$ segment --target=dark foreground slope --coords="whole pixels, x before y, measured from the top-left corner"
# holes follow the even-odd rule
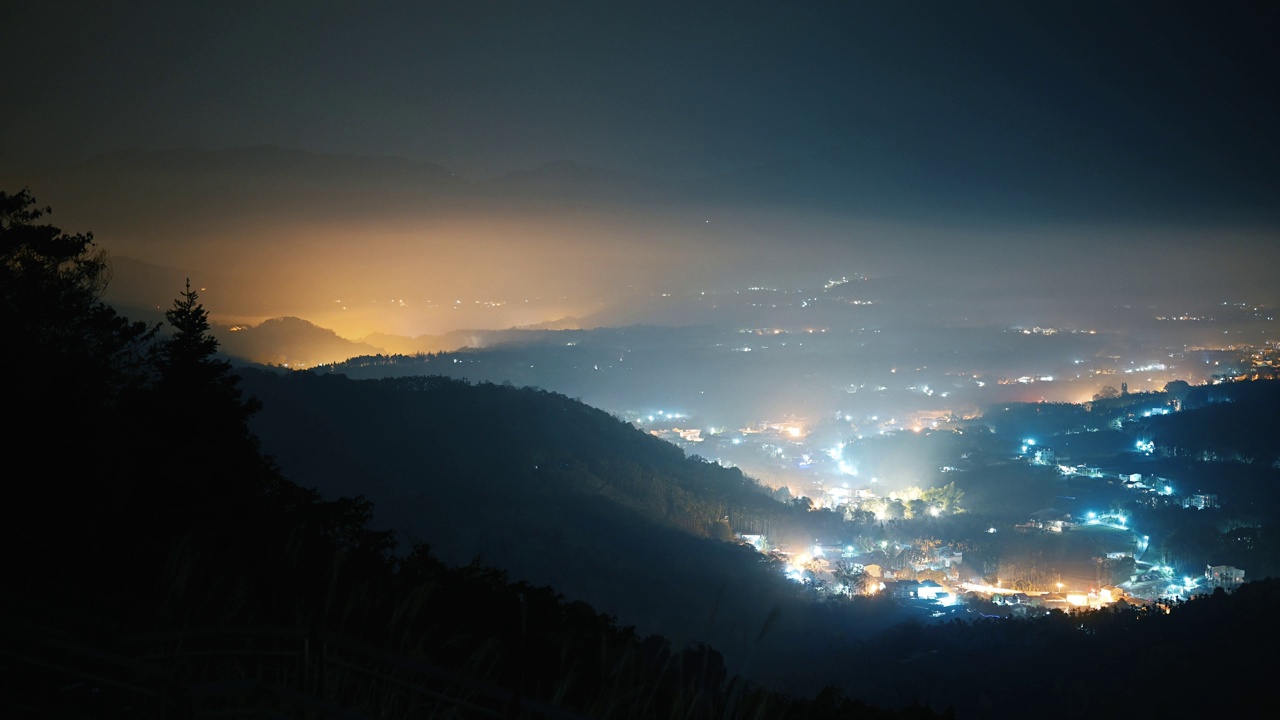
[[[1017,620],[999,616],[991,604],[972,620],[927,627],[903,625],[863,646],[843,666],[846,677],[855,678],[862,688],[874,688],[881,702],[904,698],[952,710],[960,718],[1034,717],[1039,718],[1179,718],[1202,717],[1269,718],[1274,716],[1274,673],[1266,651],[1280,639],[1280,580],[1270,579],[1247,584],[1231,593],[1221,591],[1186,601],[1068,613],[1058,611]]]
[[[770,530],[809,513],[777,502],[742,473],[697,459],[604,413],[558,394],[532,389],[424,377],[357,382],[339,376],[245,371],[245,384],[265,405],[253,424],[265,447],[290,476],[329,495],[361,494],[374,502],[377,524],[430,547],[448,563],[489,563],[535,585],[547,584],[647,632],[660,632],[679,641],[709,642],[724,652],[731,668],[791,690],[814,690],[818,675],[810,670],[847,651],[847,639],[881,630],[901,618],[892,604],[816,603],[754,549],[726,540],[732,533]]]

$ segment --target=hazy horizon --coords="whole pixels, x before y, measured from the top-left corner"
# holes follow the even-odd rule
[[[0,87],[15,102],[0,119],[0,181],[13,190],[27,185],[65,231],[91,231],[118,264],[111,299],[134,308],[166,307],[190,276],[216,318],[234,324],[295,315],[353,338],[523,326],[575,318],[589,324],[690,323],[689,305],[664,309],[663,296],[730,293],[753,287],[804,289],[843,277],[866,277],[890,323],[1118,326],[1127,309],[1199,315],[1225,302],[1269,306],[1280,300],[1272,269],[1280,264],[1280,141],[1271,125],[1278,113],[1276,14],[1261,2],[1222,7],[1188,1],[1152,9],[1087,3],[1059,9],[999,3],[975,10],[937,2],[907,8],[838,4],[717,3],[604,6],[592,3],[391,4],[375,12],[340,4],[202,8],[67,1],[13,6],[0,17],[0,58],[11,68]]]

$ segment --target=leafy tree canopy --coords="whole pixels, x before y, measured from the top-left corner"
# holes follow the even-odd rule
[[[70,475],[94,464],[99,451],[86,438],[108,423],[113,410],[147,383],[150,376],[149,348],[157,329],[121,316],[99,299],[109,275],[104,253],[94,247],[92,234],[69,234],[40,220],[50,209],[37,207],[31,194],[25,190],[15,193],[0,192],[0,326],[5,330],[6,350],[0,354],[0,371],[5,378],[0,400],[12,417],[20,419],[4,437],[15,457],[57,457],[59,467]]]

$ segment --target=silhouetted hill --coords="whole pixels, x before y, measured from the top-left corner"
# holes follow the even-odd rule
[[[581,318],[575,317],[565,317],[557,319],[546,321],[534,324],[522,326],[515,329],[532,331],[541,330],[575,330],[584,329],[584,327],[591,327],[590,323]]]
[[[1280,637],[1280,618],[1274,610],[1280,599],[1280,580],[1249,583],[1232,593],[1218,592],[1183,602],[1134,607],[1122,605],[1087,613],[1049,611],[1018,621],[992,616],[931,627],[904,625],[869,643],[844,668],[884,698],[906,692],[935,707],[951,707],[959,718],[993,718],[1019,707],[1039,718],[1074,718],[1090,716],[1117,718],[1199,717],[1217,715],[1244,718],[1270,718],[1273,680],[1268,665],[1241,645],[1266,647]],[[1225,702],[1206,688],[1220,688],[1232,698]]]
[[[359,196],[369,191],[382,192],[398,189],[396,196],[430,192],[448,192],[462,188],[465,182],[441,166],[399,157],[354,156],[316,153],[285,147],[265,145],[261,146],[212,150],[185,148],[157,151],[122,151],[99,156],[61,169],[58,174],[73,183],[90,183],[106,179],[126,177],[155,186],[160,193],[157,199],[177,194],[188,197],[193,189],[213,193],[207,200],[215,200],[219,193],[231,193],[240,198],[258,197],[263,200],[303,196],[318,192],[326,195],[353,192]]]
[[[387,354],[409,356],[420,354],[446,352],[467,348],[485,348],[510,344],[528,343],[540,338],[550,338],[553,331],[565,328],[555,327],[564,321],[551,321],[547,326],[525,327],[493,330],[487,329],[461,329],[438,335],[421,335],[413,337],[376,333],[363,337],[360,341],[383,349]],[[354,359],[361,362],[357,356],[353,355],[343,359]]]
[[[265,404],[253,424],[265,447],[289,476],[328,495],[363,494],[375,503],[377,523],[396,529],[404,539],[428,543],[445,562],[464,563],[477,558],[534,585],[548,584],[647,632],[712,643],[725,654],[731,668],[775,681],[802,685],[815,681],[780,658],[819,657],[836,649],[831,638],[871,633],[888,625],[898,610],[888,606],[833,616],[800,597],[799,589],[751,548],[707,538],[728,530],[785,533],[796,516],[823,516],[777,502],[741,472],[683,455],[682,451],[596,409],[551,392],[487,384],[474,385],[437,377],[355,381],[339,376],[245,372],[246,387]]]
[[[1168,415],[1151,417],[1145,424],[1151,440],[1162,454],[1177,457],[1190,457],[1216,462],[1239,462],[1266,466],[1280,463],[1280,433],[1272,419],[1280,409],[1280,380],[1257,380],[1191,387],[1186,399],[1184,411]]]
[[[230,356],[245,359],[255,363],[293,367],[305,367],[334,362],[358,355],[379,353],[383,349],[361,342],[355,342],[339,337],[336,333],[295,317],[284,317],[267,320],[255,326],[238,326],[234,328],[220,328],[221,349]]]

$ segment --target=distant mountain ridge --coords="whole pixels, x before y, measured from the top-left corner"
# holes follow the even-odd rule
[[[577,329],[576,320],[553,321],[529,328],[485,329],[458,330],[439,335],[422,335],[411,337],[386,333],[374,333],[355,340],[344,338],[333,331],[301,318],[286,316],[268,319],[258,324],[220,325],[218,329],[222,352],[229,356],[251,363],[302,368],[325,364],[339,364],[349,360],[378,355],[393,355],[406,356],[533,342],[546,339],[550,334]],[[132,313],[140,317],[149,316],[136,310]]]
[[[189,147],[155,151],[127,150],[100,155],[60,169],[67,174],[99,174],[133,172],[156,174],[219,175],[238,177],[250,175],[274,179],[287,179],[312,184],[342,179],[348,181],[392,179],[417,185],[447,187],[461,185],[464,181],[446,168],[432,163],[396,156],[366,156],[317,153],[275,145],[262,145],[216,150],[205,150]]]
[[[342,338],[332,331],[296,317],[281,317],[267,320],[256,326],[238,326],[219,330],[222,351],[231,356],[263,364],[291,367],[307,367],[334,362],[357,355],[380,354],[382,349],[366,343],[353,341]]]
[[[1033,147],[1017,166],[999,165],[970,149],[947,146],[868,146],[845,143],[801,155],[751,164],[705,176],[681,179],[661,179],[564,159],[478,181],[465,179],[440,164],[398,156],[369,156],[323,153],[272,145],[207,150],[188,147],[163,150],[123,150],[100,155],[63,167],[9,169],[28,175],[12,179],[0,168],[0,182],[28,182],[33,172],[50,188],[40,193],[63,205],[62,191],[77,191],[66,205],[80,207],[79,193],[89,188],[128,193],[130,186],[163,196],[187,189],[212,194],[205,201],[234,190],[271,195],[371,193],[392,200],[430,203],[443,197],[485,203],[536,199],[611,203],[799,206],[885,218],[975,219],[975,214],[1036,218],[1112,220],[1150,216],[1151,211],[1180,213],[1193,208],[1222,214],[1228,199],[1191,197],[1177,179],[1156,176],[1133,159],[1116,158],[1110,168],[1075,167],[1075,161],[1050,148]]]

